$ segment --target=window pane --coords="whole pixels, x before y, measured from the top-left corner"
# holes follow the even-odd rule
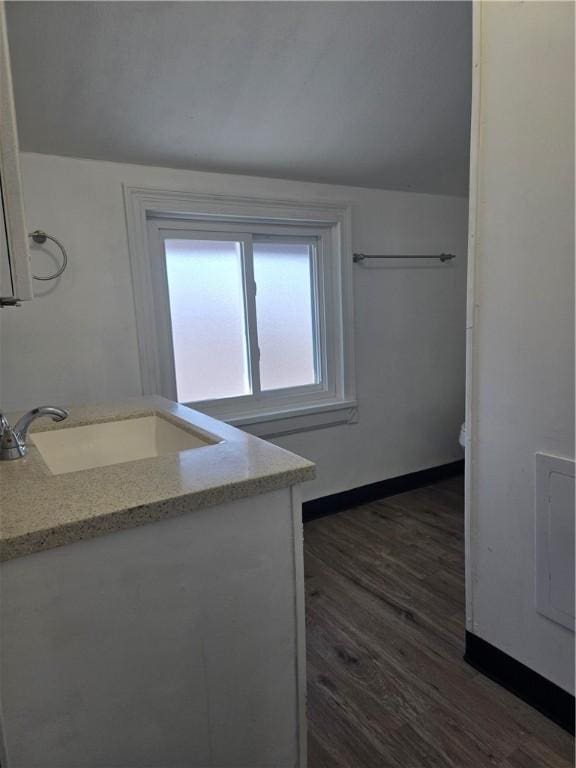
[[[255,242],[253,246],[254,260],[254,273],[257,286],[256,304],[259,346],[261,351],[260,364],[261,389],[266,390],[307,385],[316,383],[314,344],[314,316],[311,284],[312,272],[312,252],[308,244]]]
[[[238,242],[205,240],[171,240],[165,240],[165,248],[178,402],[188,402],[251,394],[247,356],[241,246]]]

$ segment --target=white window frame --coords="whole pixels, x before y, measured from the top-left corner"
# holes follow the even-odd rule
[[[318,384],[222,400],[185,403],[210,415],[266,437],[357,421],[354,379],[352,284],[352,252],[350,238],[351,207],[331,204],[234,197],[131,187],[124,185],[124,191],[141,369],[143,394],[160,394],[175,401],[176,395],[168,291],[163,242],[167,237],[208,237],[250,242],[258,229],[273,238],[284,236],[312,240],[317,244],[318,292],[316,299],[323,340],[322,381]],[[253,302],[252,288],[247,285],[249,304]]]

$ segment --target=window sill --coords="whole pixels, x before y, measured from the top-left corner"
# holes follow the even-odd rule
[[[261,411],[251,413],[247,412],[233,416],[222,413],[218,413],[216,409],[203,409],[208,415],[244,430],[255,436],[263,438],[269,438],[325,428],[340,425],[358,423],[357,402],[353,400],[336,400],[307,406],[300,406],[267,412]]]

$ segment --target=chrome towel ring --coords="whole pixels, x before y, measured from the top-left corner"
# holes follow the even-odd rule
[[[41,230],[36,230],[27,235],[32,238],[35,243],[42,244],[49,240],[53,241],[59,248],[62,254],[62,263],[59,269],[51,275],[45,276],[32,275],[34,279],[42,281],[49,281],[57,278],[65,271],[68,261],[68,257],[65,249],[62,243],[55,237],[46,233]]]

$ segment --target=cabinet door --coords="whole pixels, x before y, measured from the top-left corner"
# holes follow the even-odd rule
[[[0,305],[17,303],[32,298],[32,281],[29,258],[27,233],[26,233],[19,167],[18,142],[13,97],[4,3],[0,1],[0,193],[1,197],[0,234]]]

